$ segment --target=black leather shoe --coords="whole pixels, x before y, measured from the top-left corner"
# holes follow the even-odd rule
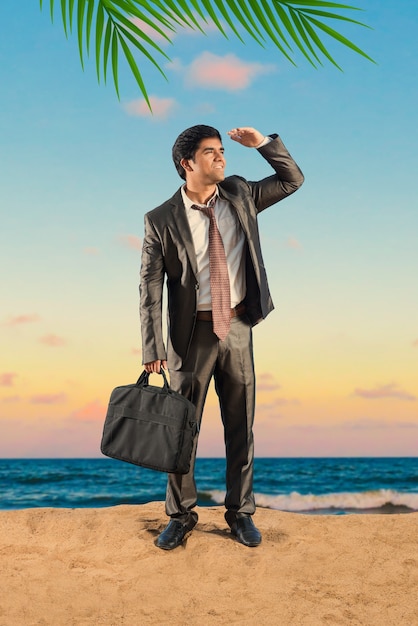
[[[260,531],[255,526],[251,516],[243,516],[235,519],[230,526],[232,534],[236,537],[239,542],[248,547],[256,547],[261,543],[262,537]]]
[[[184,524],[178,520],[172,519],[156,540],[155,545],[160,548],[166,550],[171,550],[181,545],[190,533],[193,527],[187,524]]]

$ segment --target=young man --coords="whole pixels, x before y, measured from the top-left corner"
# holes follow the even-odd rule
[[[231,139],[248,148],[255,148],[274,170],[274,174],[258,182],[251,182],[237,176],[225,177],[225,156],[220,134],[213,127],[198,125],[185,130],[176,140],[172,153],[175,166],[185,183],[170,200],[146,214],[141,268],[140,299],[143,363],[147,372],[159,372],[161,367],[169,369],[171,387],[194,402],[200,422],[210,380],[213,375],[219,400],[224,430],[227,463],[226,476],[225,518],[234,536],[246,546],[258,546],[262,537],[252,520],[255,509],[253,489],[253,426],[255,402],[255,382],[252,343],[252,326],[264,319],[273,309],[261,252],[257,221],[260,212],[296,191],[303,183],[303,175],[277,135],[265,136],[252,127],[235,128],[227,133]],[[172,519],[155,543],[159,547],[168,551],[179,546],[197,523],[196,503],[197,495],[194,477],[195,446],[188,475],[169,474],[166,499],[166,513]],[[168,304],[168,344],[166,353],[162,330],[162,297],[165,276],[167,280]]]

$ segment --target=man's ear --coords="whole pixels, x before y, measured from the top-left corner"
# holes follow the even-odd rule
[[[181,158],[180,164],[186,172],[187,171],[192,171],[192,168],[190,164],[190,160],[188,159],[183,158],[182,160]]]

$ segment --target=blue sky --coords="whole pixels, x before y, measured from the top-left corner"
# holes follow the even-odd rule
[[[165,67],[168,83],[145,61],[142,69],[149,94],[155,98],[155,116],[142,115],[141,95],[122,62],[120,72],[120,102],[110,79],[107,86],[97,84],[93,58],[81,69],[75,36],[66,41],[58,14],[53,26],[46,7],[41,14],[38,2],[27,3],[24,14],[9,3],[0,8],[4,30],[0,44],[1,118],[0,235],[3,287],[0,320],[0,419],[4,433],[0,456],[95,456],[104,407],[112,387],[133,380],[140,371],[138,301],[139,250],[144,213],[172,195],[180,183],[170,158],[171,146],[181,130],[196,123],[212,124],[223,133],[229,172],[255,179],[270,174],[259,155],[228,140],[226,130],[239,125],[251,125],[265,133],[278,132],[306,176],[306,183],[295,195],[263,214],[260,225],[266,265],[277,310],[255,332],[257,370],[259,374],[259,453],[277,455],[415,454],[418,447],[418,387],[417,206],[415,186],[417,164],[417,40],[418,8],[411,1],[358,3],[365,10],[359,17],[374,29],[347,26],[344,33],[376,60],[376,65],[336,44],[330,46],[344,73],[327,63],[316,71],[298,54],[296,69],[269,45],[264,50],[248,39],[246,45],[210,30],[207,37],[183,32],[165,50],[173,61]],[[202,454],[223,453],[213,394],[209,399],[201,445]],[[208,66],[216,62],[228,72],[229,82],[209,78]],[[28,443],[19,442],[17,424],[26,432]]]

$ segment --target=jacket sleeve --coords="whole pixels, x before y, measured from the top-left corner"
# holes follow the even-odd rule
[[[265,158],[275,171],[275,174],[259,181],[255,182],[249,182],[253,198],[258,212],[260,212],[295,192],[302,184],[304,180],[304,176],[298,166],[289,153],[278,135],[271,135],[272,141],[257,150]]]
[[[163,360],[167,358],[162,333],[162,309],[163,287],[165,271],[162,247],[160,239],[148,214],[145,217],[145,232],[142,253],[139,290],[140,294],[140,313],[142,340],[142,362],[146,363],[156,360]]]

